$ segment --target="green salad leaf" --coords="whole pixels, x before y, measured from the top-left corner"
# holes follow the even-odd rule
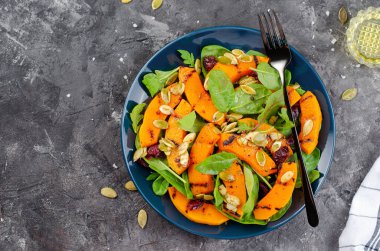
[[[266,105],[262,113],[258,116],[258,120],[260,123],[267,122],[268,120],[271,116],[276,114],[280,107],[285,106],[284,99],[283,90],[281,87],[281,89],[274,92],[269,96],[266,102]]]
[[[166,83],[169,78],[173,76],[177,72],[179,68],[178,67],[174,69],[167,71],[155,70],[154,73],[149,73],[145,75],[144,76],[142,82],[148,90],[150,94],[152,97],[157,93],[163,88],[164,88]]]
[[[210,45],[203,47],[201,53],[201,58],[202,72],[205,78],[207,74],[207,72],[205,68],[204,69],[203,61],[206,56],[213,56],[217,58],[220,56],[223,56],[225,52],[229,52],[231,51],[226,48],[218,45]]]
[[[235,94],[232,82],[228,76],[224,71],[218,70],[211,70],[208,75],[208,79],[207,83],[211,98],[213,102],[217,109],[221,112],[228,112],[233,104],[235,98]]]
[[[197,116],[195,111],[193,111],[191,112],[178,121],[179,125],[180,128],[184,130],[189,132],[193,132],[198,133],[202,128],[205,124],[206,123]]]
[[[225,152],[221,152],[212,155],[208,157],[203,161],[196,166],[195,169],[200,172],[204,174],[207,174],[216,175],[232,166],[232,163],[237,160],[237,159],[236,155],[231,153]]]
[[[140,134],[136,133],[135,140],[135,148],[137,149],[141,148],[141,144],[140,140],[139,135]]]
[[[291,129],[295,126],[294,125],[292,121],[291,121],[287,113],[287,108],[281,108],[279,114],[278,112],[279,120],[278,118],[274,126],[274,127],[284,135],[287,137],[291,135],[292,131]]]
[[[255,173],[263,183],[265,183],[271,190],[272,188],[272,186],[265,177],[262,176],[253,169],[248,163],[244,162],[243,161],[243,165],[244,167],[249,169],[255,172]]]
[[[288,203],[275,214],[270,218],[270,221],[275,221],[283,217],[290,207],[292,203],[292,198],[291,198]]]
[[[232,111],[236,113],[243,114],[256,114],[260,113],[264,110],[263,105],[266,101],[269,96],[272,92],[260,84],[248,84],[248,86],[252,88],[256,91],[256,95],[252,95],[245,93],[239,86],[236,90],[235,95],[234,102],[231,108]]]
[[[314,182],[316,180],[320,177],[320,172],[316,169],[318,165],[320,158],[320,151],[317,147],[312,153],[308,155],[303,152],[302,151],[302,155],[306,169],[309,179],[310,183]],[[298,172],[296,183],[295,187],[298,188],[302,187],[302,184],[300,172]],[[298,163],[298,159],[296,154],[293,154],[291,158],[295,159],[296,163]]]
[[[252,173],[251,169],[244,165],[243,168],[245,180],[246,189],[248,196],[247,202],[243,205],[242,209],[243,213],[243,219],[246,219],[251,217],[253,211],[256,204],[258,200],[259,186],[259,182],[258,178],[256,174]]]
[[[214,204],[217,208],[218,207],[223,204],[223,198],[219,191],[219,187],[221,184],[220,178],[218,174],[215,181],[214,193],[213,191],[214,197]]]
[[[153,191],[156,195],[161,196],[165,194],[166,193],[169,186],[169,182],[162,176],[158,176],[160,177],[156,178],[152,184],[152,187]]]
[[[148,175],[146,179],[147,181],[151,181],[157,179],[160,175],[156,172],[152,172],[152,173]]]
[[[237,133],[242,133],[244,131],[250,131],[255,127],[251,127],[247,124],[243,122],[238,121],[238,127],[239,131],[238,129]]]
[[[180,54],[182,59],[183,59],[184,64],[186,64],[190,66],[190,67],[194,67],[194,61],[195,61],[193,53],[188,52],[190,51],[184,50],[177,50]]]
[[[266,62],[262,62],[260,63],[259,63],[256,69],[254,68],[250,68],[253,70],[257,72],[258,78],[261,83],[268,89],[273,90],[277,90],[281,89],[282,85],[278,71],[267,63]]]
[[[250,50],[245,53],[248,55],[256,56],[267,57],[266,55],[260,52],[254,50]]]
[[[184,186],[186,194],[185,194],[188,199],[193,199],[193,195],[191,191],[190,186],[188,175],[188,174],[186,171],[182,173],[182,177],[185,182]]]
[[[137,133],[139,129],[139,124],[140,122],[143,118],[143,114],[140,113],[144,110],[144,109],[146,105],[145,103],[141,103],[141,104],[136,105],[133,109],[130,114],[130,118],[132,123],[132,127],[133,131],[137,134]]]
[[[292,76],[291,71],[290,71],[287,69],[286,68],[284,72],[285,86],[291,85],[290,84]]]

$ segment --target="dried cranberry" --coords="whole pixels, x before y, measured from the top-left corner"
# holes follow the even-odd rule
[[[163,158],[165,156],[164,153],[159,150],[158,145],[159,144],[157,144],[150,146],[147,150],[147,158],[153,157],[156,158]]]
[[[148,168],[149,168],[149,166],[145,160],[140,158],[141,159],[139,159],[135,162],[142,166]]]
[[[198,209],[203,206],[204,202],[200,200],[190,200],[187,205],[187,209],[190,210],[194,210]]]
[[[293,136],[291,136],[286,139],[288,145],[292,145],[290,146],[294,145],[295,142]]]
[[[210,71],[215,65],[217,62],[217,61],[216,57],[212,56],[206,56],[205,58],[204,56],[203,62],[204,68],[205,66],[206,71]]]
[[[295,120],[298,120],[300,113],[300,109],[298,104],[297,104],[295,105],[291,108],[291,109],[293,117]]]
[[[269,191],[269,189],[264,183],[260,182],[259,183],[259,199],[263,198]]]
[[[273,160],[278,164],[285,162],[286,158],[287,159],[289,155],[289,148],[286,146],[284,146],[280,148],[274,153],[273,158]]]

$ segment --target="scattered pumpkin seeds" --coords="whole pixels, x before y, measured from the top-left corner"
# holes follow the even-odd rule
[[[170,140],[166,138],[161,138],[159,142],[171,148],[175,147],[175,143]]]
[[[204,194],[197,194],[193,197],[195,197],[195,199],[203,199],[204,198]]]
[[[280,149],[281,145],[282,147],[282,142],[280,141],[276,141],[272,144],[271,149],[272,150],[270,151],[275,152],[279,149]]]
[[[346,9],[345,7],[341,7],[339,10],[338,15],[339,20],[343,26],[347,21],[348,19],[348,14]]]
[[[153,124],[156,128],[162,129],[166,129],[168,128],[168,124],[167,121],[163,120],[155,120],[154,119]]]
[[[255,95],[256,93],[256,92],[253,88],[248,85],[241,85],[240,87],[244,93],[251,95]]]
[[[224,126],[223,128],[222,126],[222,132],[227,132],[233,129],[235,129],[238,124],[237,122],[233,122],[229,124]]]
[[[203,85],[205,90],[207,91],[208,89],[208,82],[209,78],[207,77],[206,77]]]
[[[253,56],[248,55],[244,54],[245,55],[241,55],[238,57],[240,61],[245,62],[252,62],[253,60]]]
[[[305,121],[303,128],[303,136],[307,136],[312,130],[313,126],[313,121],[310,119],[309,119]]]
[[[227,172],[220,172],[219,175],[222,180],[225,181],[231,182],[235,180],[234,175],[226,173]]]
[[[201,63],[200,59],[196,59],[195,64],[195,69],[198,74],[202,73],[201,72]]]
[[[224,52],[224,57],[226,57],[230,59],[231,60],[231,64],[236,65],[238,64],[237,58],[231,53],[227,52],[225,54]]]
[[[284,173],[281,177],[281,183],[285,183],[289,181],[294,175],[294,172],[292,171],[288,171]]]
[[[191,143],[195,140],[196,136],[196,133],[192,132],[194,133],[191,133],[187,134],[183,140],[183,142],[186,142],[190,144]]]
[[[239,137],[237,140],[238,144],[241,145],[248,145],[248,140],[244,137]]]
[[[239,49],[234,49],[230,52],[232,52],[232,54],[236,56],[237,57],[238,57],[245,54],[244,51],[243,51]]]
[[[341,100],[349,101],[356,97],[357,93],[357,88],[352,88],[345,90],[342,94],[341,98],[343,99]]]
[[[143,229],[145,228],[147,221],[147,214],[145,210],[143,209],[141,209],[138,213],[137,221],[138,221],[139,226]]]
[[[124,187],[128,190],[131,191],[136,191],[137,189],[134,183],[132,182],[134,181],[130,181],[126,182]]]
[[[171,97],[169,90],[167,88],[164,88],[161,90],[161,94],[160,92],[162,100],[167,104],[170,102],[170,95]]]
[[[243,116],[242,114],[232,113],[231,114],[227,114],[226,118],[227,116],[227,118],[230,122],[234,122],[244,117]]]
[[[158,146],[159,150],[165,152],[166,155],[170,155],[172,148],[161,142],[160,142]],[[166,154],[167,153],[169,154]]]
[[[230,204],[236,207],[240,205],[240,200],[237,196],[233,195],[227,193],[225,197],[225,199],[226,203]]]
[[[185,89],[185,84],[181,82],[177,83],[179,84],[175,84],[172,88],[171,86],[170,92],[175,95],[182,95]]]
[[[225,196],[227,193],[226,187],[224,185],[220,185],[218,188],[218,190],[222,196]]]
[[[133,160],[136,161],[141,158],[145,157],[147,154],[147,148],[145,147],[141,148],[140,148],[135,151],[133,156]]]
[[[207,194],[206,193],[203,197],[204,200],[209,201],[214,199],[215,198],[211,195]]]
[[[163,2],[163,0],[153,0],[152,3],[152,9],[155,10],[161,7],[161,6]]]
[[[263,152],[261,151],[257,151],[256,154],[256,159],[259,165],[263,167],[264,166],[266,162],[266,158]]]
[[[161,105],[159,108],[160,112],[166,115],[169,115],[173,113],[174,112],[173,108],[167,105]]]
[[[103,196],[108,198],[113,199],[117,197],[117,194],[115,190],[109,187],[103,187],[100,192]]]
[[[126,4],[132,2],[132,0],[121,0],[121,2]]]
[[[228,203],[226,205],[226,209],[232,211],[232,212],[236,212],[237,211],[237,207]]]
[[[231,59],[225,56],[220,56],[217,58],[218,62],[219,62],[223,64],[229,64],[227,65],[231,64],[232,60],[231,62]]]
[[[178,154],[181,155],[185,154],[185,151],[186,153],[189,146],[189,143],[187,142],[183,142],[178,148]]]
[[[186,150],[186,152],[180,156],[180,162],[181,166],[185,167],[188,166],[189,160],[189,154]]]
[[[273,132],[269,134],[270,138],[273,140],[277,140],[282,138],[282,134],[278,132]]]
[[[175,72],[171,74],[167,80],[165,84],[165,86],[167,86],[172,84],[177,80],[178,76],[178,72]]]
[[[224,117],[224,113],[222,113],[219,111],[218,111],[214,113],[213,116],[213,122],[217,122],[223,119]]]
[[[249,84],[258,83],[258,79],[257,81],[254,77],[250,76],[246,76],[242,77],[239,81],[239,85],[245,85]]]

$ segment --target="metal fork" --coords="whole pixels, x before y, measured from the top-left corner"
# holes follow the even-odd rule
[[[266,52],[270,59],[270,63],[279,73],[283,87],[286,107],[289,116],[295,125],[295,120],[292,114],[289,100],[285,84],[284,83],[284,71],[286,67],[291,60],[291,52],[289,48],[281,25],[276,14],[273,10],[268,10],[268,13],[262,13],[258,15],[262,39]],[[300,169],[304,198],[308,221],[312,227],[316,227],[319,223],[319,219],[310,182],[308,178],[307,173],[302,156],[296,127],[292,127],[292,132],[296,150],[301,168]]]

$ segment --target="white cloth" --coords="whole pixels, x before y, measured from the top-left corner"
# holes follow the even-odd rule
[[[339,251],[354,251],[358,250],[373,251],[380,251],[380,156],[376,161],[359,188],[353,199],[347,223],[339,239]]]

